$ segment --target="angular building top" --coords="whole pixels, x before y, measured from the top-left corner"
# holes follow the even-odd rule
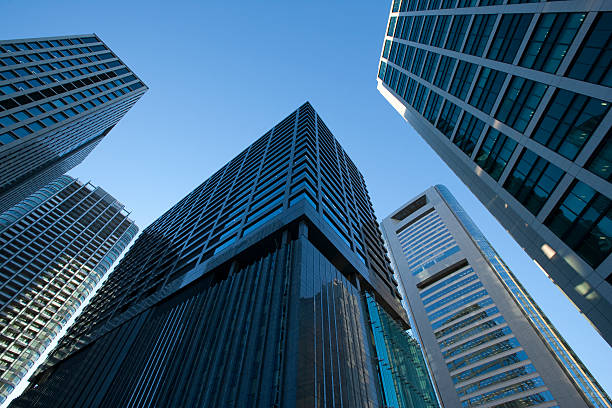
[[[80,163],[147,90],[142,81],[95,35],[85,35],[0,41],[0,213]]]
[[[406,299],[435,379],[439,394],[444,406],[546,406],[611,408],[612,402],[607,395],[499,256],[472,220],[444,186],[435,186],[409,202],[383,221],[383,230],[390,247],[391,254],[407,294]]]
[[[70,331],[66,339],[79,338],[148,298],[180,283],[190,272],[208,269],[210,260],[236,244],[244,246],[259,238],[258,230],[265,225],[284,225],[291,219],[308,215],[325,234],[335,240],[335,246],[344,249],[346,260],[362,278],[362,285],[369,285],[391,313],[408,325],[379,229],[362,175],[310,104],[305,103],[214,174],[145,229]]]
[[[457,0],[429,1],[405,0],[393,2],[379,66],[378,90],[430,145],[593,324],[607,341],[612,344],[612,112],[612,66],[609,61],[612,50],[612,3],[608,1],[530,2]]]
[[[194,406],[305,407],[323,406],[435,408],[439,406],[417,341],[406,331],[407,321],[361,173],[308,102],[271,129],[146,228],[55,350],[49,366],[38,373],[33,386],[13,404],[18,407]]]
[[[83,183],[68,176],[62,176],[0,215],[0,403],[6,398],[36,361],[134,237],[138,229],[134,224],[124,206],[102,189]]]

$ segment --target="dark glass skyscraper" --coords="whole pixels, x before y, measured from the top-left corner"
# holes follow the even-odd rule
[[[362,175],[308,102],[288,116],[146,228],[65,337],[35,381],[37,385],[15,402],[15,406],[101,407],[114,406],[264,407],[283,406],[312,407],[334,406],[357,407],[436,407],[437,403],[419,347],[406,330],[408,324]]]
[[[102,189],[83,183],[68,176],[62,176],[0,215],[0,403],[11,392],[59,332],[136,234],[137,229],[123,205]]]
[[[612,1],[552,1],[450,0],[394,0],[382,52],[378,80],[379,91],[465,183],[488,209],[612,345],[612,172],[612,63]]]
[[[98,37],[93,35],[87,35],[0,41],[0,212],[4,211],[66,172],[81,162],[145,92],[147,88],[108,48]]]
[[[438,185],[429,189],[403,206],[383,221],[383,229],[395,265],[406,292],[411,313],[444,406],[526,407],[531,406],[546,407],[555,406],[571,408],[585,407],[612,408],[612,402],[496,252],[481,232],[445,186]]]

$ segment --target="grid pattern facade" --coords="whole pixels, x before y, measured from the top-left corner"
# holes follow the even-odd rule
[[[304,202],[314,209],[334,232],[367,268],[370,281],[378,292],[389,297],[391,303],[399,305],[399,295],[382,239],[362,175],[309,103],[306,103],[256,141],[145,229],[70,330],[66,340],[79,337],[125,311],[136,303],[161,290],[188,272],[259,228],[293,206]]]
[[[0,215],[0,399],[4,400],[43,352],[136,234],[137,228],[122,205],[102,189],[78,181],[68,176],[62,176]]]
[[[112,128],[142,95],[148,88],[108,48],[96,35],[76,36],[0,41],[0,211],[5,210],[76,165]]]
[[[612,115],[610,111],[612,78],[612,8],[608,1],[535,2],[484,0],[405,0],[393,2],[378,73],[379,90],[461,178],[597,328],[608,342],[612,342],[612,255],[612,152],[611,135]]]
[[[383,227],[402,281],[408,292],[408,302],[433,370],[434,379],[442,379],[441,396],[444,403],[457,404],[457,397],[462,407],[492,406],[578,406],[611,407],[612,403],[607,395],[556,330],[455,199],[443,185],[426,191],[421,207],[414,207],[411,214],[400,211],[384,221]],[[433,264],[416,275],[409,269],[410,261],[402,245],[400,236],[405,229],[426,220],[434,226],[438,221],[430,217],[435,211],[462,250],[439,265]],[[427,245],[428,241],[436,241],[436,236],[424,236],[421,241],[416,241],[412,245]],[[559,387],[558,381],[563,376],[566,387]],[[518,315],[524,328],[515,323]],[[532,346],[535,341],[540,347],[540,352]]]
[[[406,331],[408,325],[362,176],[308,102],[271,129],[143,231],[135,243],[62,340],[49,365],[33,380],[37,385],[15,401],[16,406],[72,407],[141,406],[274,406],[325,407],[329,406],[434,408],[438,405],[419,345]]]

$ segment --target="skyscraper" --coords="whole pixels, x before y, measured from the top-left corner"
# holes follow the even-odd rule
[[[306,103],[270,130],[147,227],[64,338],[47,365],[37,376],[36,385],[15,402],[15,406],[75,407],[140,406],[231,406],[270,407],[274,406],[435,407],[437,403],[418,344],[406,331],[408,324],[363,177],[311,105]]]
[[[460,205],[444,186],[435,186],[410,201],[383,221],[383,231],[389,246],[392,258],[402,281],[415,326],[426,354],[443,404],[447,407],[493,406],[498,407],[554,406],[573,408],[588,406],[606,408],[612,407],[612,402],[516,278]]]
[[[6,398],[43,352],[136,234],[137,228],[122,205],[105,191],[88,183],[84,184],[68,176],[62,176],[0,215],[0,404]]]
[[[147,88],[108,48],[96,35],[70,36],[0,41],[0,212],[4,211],[66,172],[81,162],[145,92]]]
[[[474,0],[395,1],[392,6],[378,73],[378,90],[463,181],[525,250],[566,294],[608,342],[612,344],[612,123],[611,103],[612,3],[608,1],[571,1],[522,4],[522,1]]]

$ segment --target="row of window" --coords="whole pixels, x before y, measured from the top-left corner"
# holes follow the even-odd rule
[[[453,323],[459,320],[464,318],[468,315],[472,313],[481,311],[490,307],[493,303],[492,299],[487,297],[487,298],[474,303],[464,308],[459,310],[455,313],[449,315],[431,324],[434,331],[448,324]]]
[[[82,55],[95,52],[108,50],[103,46],[98,44],[98,46],[77,48],[47,52],[43,52],[38,54],[28,54],[12,57],[0,57],[0,61],[6,66],[25,64],[32,62],[36,62],[48,60],[54,60],[48,63],[57,69],[68,68],[115,57],[110,53],[94,55]],[[0,80],[9,80],[14,78],[10,69],[5,71],[0,71]],[[81,56],[79,58],[67,59],[62,59],[63,57]]]
[[[421,11],[454,8],[460,8],[482,6],[480,7],[504,4],[504,0],[394,0],[392,6],[392,13],[399,12]],[[510,0],[508,4],[519,3],[523,3],[536,2],[541,0]]]
[[[14,81],[8,84],[0,86],[0,95],[8,95],[18,92],[47,85],[51,85],[64,80],[97,73],[97,72],[122,65],[118,60],[87,66],[82,66],[91,62],[83,58],[50,63],[39,66],[32,66],[28,68],[22,68],[1,72],[0,76],[10,79],[19,78],[18,82]],[[112,58],[112,54],[99,55],[101,56],[92,55],[90,58],[95,62],[105,61]],[[75,67],[80,67],[77,69],[63,71],[48,75],[41,76],[40,73]],[[20,78],[29,76],[30,75],[38,75],[27,80]]]
[[[23,120],[27,120],[31,118],[36,119],[10,131],[6,132],[0,134],[0,144],[6,144],[52,125],[63,121],[88,110],[117,98],[121,96],[144,86],[141,82],[137,82],[128,86],[121,88],[114,88],[128,82],[128,77],[120,80],[116,80],[87,89],[82,92],[78,92],[43,104],[39,106],[34,106],[30,108],[5,117],[0,117],[0,123],[10,125],[16,123],[21,124]],[[46,117],[43,112],[52,111],[66,104],[73,104],[68,109],[60,110]],[[75,102],[85,98],[90,98],[82,104],[75,105]],[[105,93],[98,97],[94,97],[101,93]],[[112,90],[112,92],[106,92]]]
[[[14,52],[36,50],[46,48],[64,47],[69,46],[87,44],[96,43],[100,41],[94,37],[78,37],[72,38],[53,40],[31,41],[20,43],[8,43],[0,44],[0,52],[6,52],[4,53]]]
[[[527,14],[502,14],[488,52],[484,56],[484,51],[498,16],[494,14],[457,15],[451,20],[451,15],[409,16],[390,17],[387,34],[388,36],[476,56],[513,64],[522,41],[534,14]],[[542,13],[539,17],[524,53],[518,63],[521,66],[550,73],[556,73],[585,18],[585,13]],[[580,57],[575,61],[575,66],[580,66]],[[574,68],[569,75],[573,75]]]
[[[470,26],[472,16],[456,15],[450,24],[450,16],[392,16],[389,23],[387,35],[402,39],[475,55],[481,57],[491,32],[496,15],[475,15]],[[585,18],[585,13],[541,13],[518,65],[550,73],[556,73]],[[603,12],[598,14],[571,65],[566,73],[568,77],[606,86],[612,86],[612,64],[610,64],[610,53],[612,49],[612,32],[609,28],[612,24],[612,12]],[[533,14],[503,14],[486,57],[506,63],[513,63],[514,59],[532,18]],[[441,43],[448,31],[448,37],[446,44]],[[463,50],[459,49],[465,41]],[[470,32],[466,33],[469,26]]]

